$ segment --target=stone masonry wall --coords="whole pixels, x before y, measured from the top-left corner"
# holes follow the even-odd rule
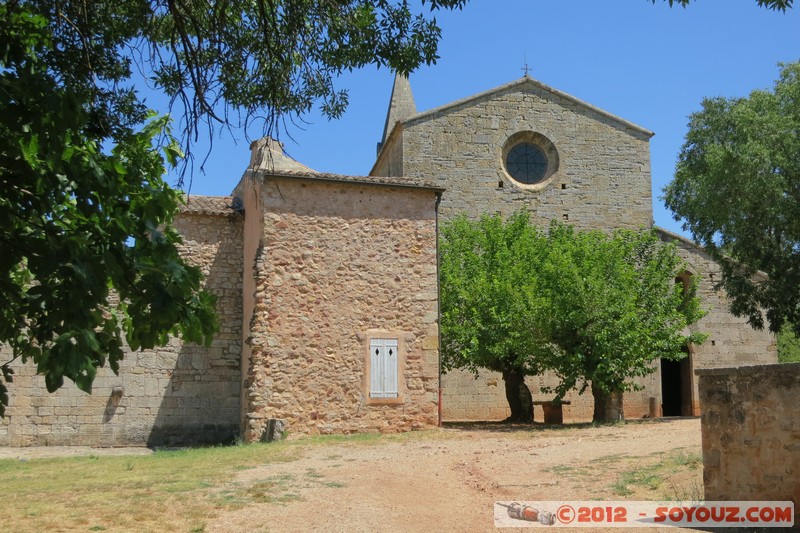
[[[269,418],[287,419],[290,434],[318,434],[380,431],[391,432],[435,426],[437,422],[438,354],[435,206],[434,191],[268,177],[261,193],[264,216],[262,241],[255,261],[256,291],[251,334],[251,360],[245,387],[249,406],[245,439],[260,440]],[[368,363],[369,338],[398,338],[400,359],[399,377],[400,399],[377,400],[368,398]]]
[[[796,507],[800,502],[800,412],[797,408],[797,401],[800,396],[800,363],[793,363],[698,370],[702,409],[702,440],[705,496],[706,500],[792,500]]]
[[[777,350],[775,337],[767,329],[755,330],[742,318],[734,316],[730,311],[730,301],[723,290],[715,290],[715,286],[721,278],[721,272],[718,264],[696,244],[673,235],[663,230],[659,230],[663,240],[677,244],[677,253],[685,262],[687,272],[698,280],[698,295],[703,309],[707,311],[707,315],[691,327],[695,330],[708,334],[708,338],[703,344],[691,347],[690,360],[692,370],[696,369],[777,363]],[[691,414],[698,417],[701,411],[697,381],[692,372],[686,378],[691,379],[691,397],[685,400],[691,404]]]
[[[533,222],[546,226],[553,220],[567,221],[583,229],[628,227],[634,229],[652,226],[649,135],[577,103],[530,84],[518,85],[406,121],[402,133],[403,170],[406,176],[431,179],[446,189],[440,208],[442,222],[462,211],[475,218],[483,213],[507,215],[523,207],[531,211]],[[451,371],[443,377],[443,412],[445,420],[499,420],[509,415],[501,374],[482,372],[477,380],[468,372]],[[526,131],[536,132],[548,138],[558,151],[559,168],[546,185],[540,189],[522,188],[511,180],[504,170],[503,147],[511,136]],[[658,381],[652,376],[641,380],[645,390],[626,393],[626,416],[634,418],[648,414],[649,396],[658,395]],[[563,407],[565,420],[582,421],[592,418],[592,397],[588,392],[581,396],[574,394],[568,398],[573,405]],[[536,400],[552,399],[539,391],[541,386],[554,384],[554,378],[546,376],[526,379]],[[379,175],[394,155],[385,149],[372,172]],[[536,407],[536,420],[542,420],[541,408]]]
[[[403,133],[403,171],[406,176],[427,178],[446,189],[439,214],[444,220],[461,211],[476,217],[483,213],[500,213],[505,216],[524,206],[529,209],[535,222],[547,225],[552,220],[567,220],[580,228],[651,227],[652,221],[649,136],[578,104],[529,84],[497,92],[427,117],[406,121]],[[524,189],[512,182],[504,170],[503,147],[511,136],[524,131],[540,133],[549,139],[557,148],[560,164],[559,169],[547,186],[539,190]]]
[[[167,346],[152,350],[126,353],[118,376],[106,368],[98,370],[91,395],[81,392],[70,381],[53,395],[46,392],[43,377],[35,375],[34,365],[15,365],[15,380],[10,386],[10,405],[5,418],[0,420],[0,446],[56,445],[81,445],[98,446],[212,443],[232,440],[238,433],[239,391],[239,357],[241,342],[241,215],[226,216],[185,214],[177,217],[176,226],[184,237],[184,251],[206,274],[206,286],[218,295],[218,310],[221,329],[209,349],[187,344],[173,338]],[[113,394],[114,387],[123,394]]]
[[[372,175],[393,177],[396,176],[404,176],[403,169],[403,128],[402,124],[396,124],[395,129],[380,153],[372,171]]]

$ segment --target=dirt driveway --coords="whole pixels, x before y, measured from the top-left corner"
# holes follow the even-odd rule
[[[302,448],[301,459],[238,472],[234,485],[246,488],[258,503],[227,511],[209,522],[206,531],[235,532],[269,531],[274,532],[470,532],[493,531],[493,503],[498,500],[689,499],[702,496],[702,465],[700,461],[700,425],[698,419],[677,419],[661,421],[639,421],[622,426],[533,429],[493,425],[454,426],[413,438],[375,444],[350,443]]]

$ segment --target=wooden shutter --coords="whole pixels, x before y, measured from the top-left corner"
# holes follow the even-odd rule
[[[398,398],[398,343],[397,339],[370,339],[370,398]]]

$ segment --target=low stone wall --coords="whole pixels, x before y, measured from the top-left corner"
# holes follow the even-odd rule
[[[43,376],[36,375],[35,364],[14,364],[14,382],[9,384],[10,401],[6,416],[0,420],[0,446],[83,445],[90,446],[210,444],[231,441],[239,434],[241,330],[242,216],[225,207],[226,199],[217,199],[210,206],[190,207],[176,218],[175,224],[185,240],[180,251],[203,271],[206,287],[218,296],[217,309],[220,328],[209,348],[171,339],[167,346],[149,350],[126,353],[117,376],[106,367],[99,370],[90,396],[68,381],[54,394],[46,392]],[[9,347],[0,347],[0,359],[10,359]]]
[[[797,403],[800,398],[800,363],[792,363],[697,370],[702,410],[702,442],[704,465],[705,499],[710,500],[794,500],[796,507],[800,502],[800,410]]]

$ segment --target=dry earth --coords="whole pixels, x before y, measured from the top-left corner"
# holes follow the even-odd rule
[[[227,501],[208,517],[203,532],[474,532],[493,531],[493,503],[498,500],[540,501],[545,500],[615,500],[691,499],[702,496],[702,468],[698,460],[700,452],[700,424],[698,419],[667,419],[630,422],[623,426],[564,426],[559,428],[494,424],[452,425],[444,429],[386,439],[355,439],[342,442],[296,442],[290,460],[241,470],[212,496]],[[0,448],[0,458],[23,458],[65,455],[151,453],[145,449],[49,448]],[[632,473],[656,473],[660,483],[626,482]],[[677,464],[674,458],[690,458],[689,464]],[[594,528],[590,531],[632,531]]]
[[[678,499],[702,496],[702,467],[674,469],[680,473],[662,471],[664,480],[657,489],[633,484],[624,498],[618,495],[621,477],[627,472],[641,470],[675,456],[697,456],[700,452],[700,425],[698,419],[676,419],[665,421],[646,421],[606,427],[565,427],[561,429],[534,429],[493,425],[468,425],[448,428],[419,438],[369,445],[313,446],[303,450],[301,460],[241,471],[233,484],[249,486],[251,496],[263,490],[263,502],[224,513],[209,523],[206,531],[233,532],[267,531],[272,532],[470,532],[493,531],[493,503],[498,500],[581,500],[604,499],[650,500],[660,498]]]

